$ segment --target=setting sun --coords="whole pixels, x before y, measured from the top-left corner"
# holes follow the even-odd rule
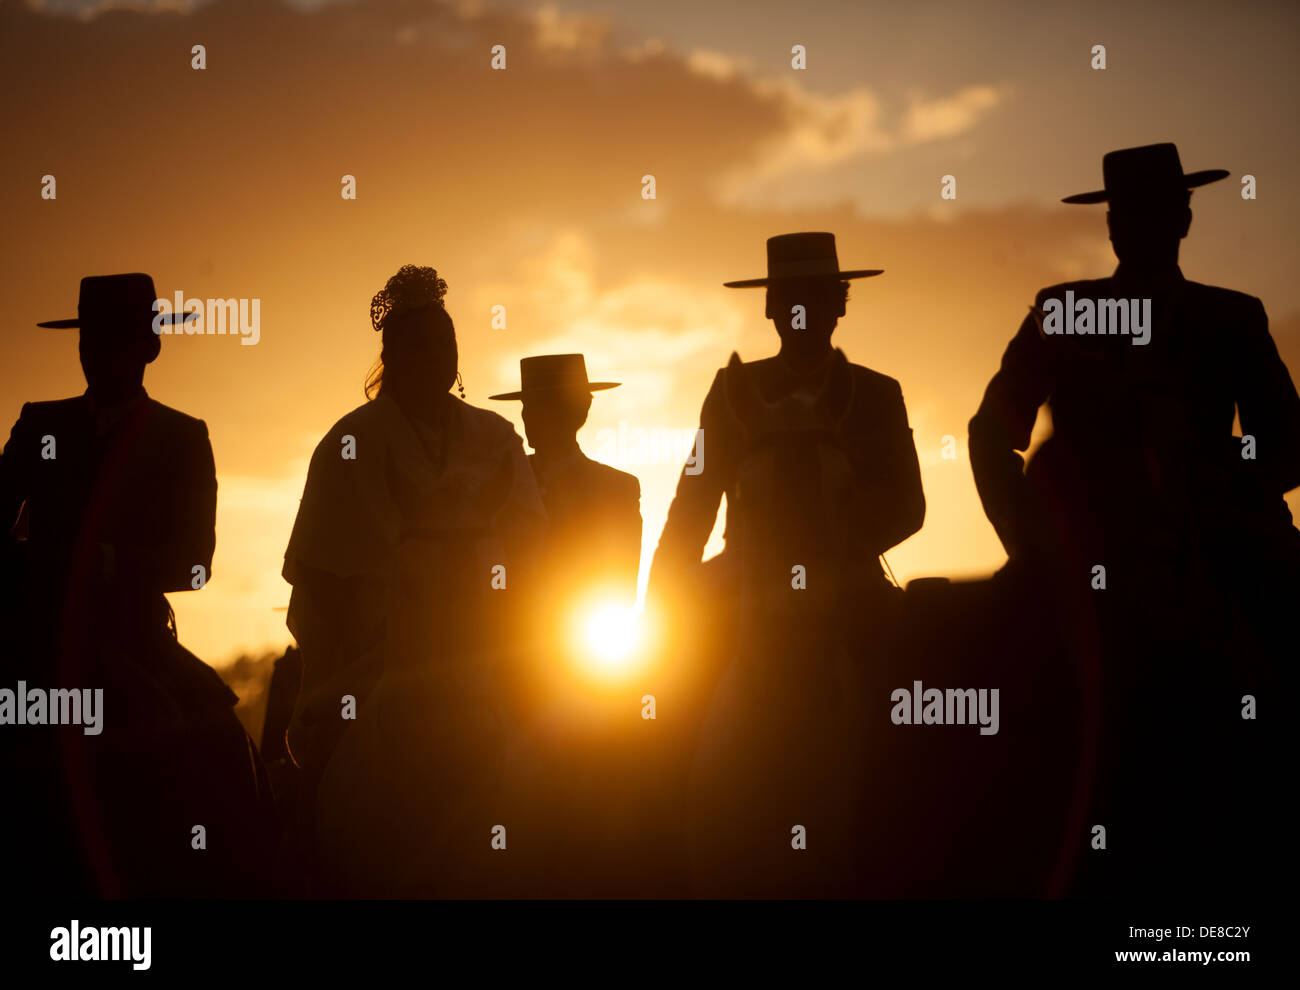
[[[640,614],[632,607],[607,602],[584,612],[580,625],[581,660],[583,667],[592,672],[608,676],[624,674],[636,666],[641,655],[641,633]]]

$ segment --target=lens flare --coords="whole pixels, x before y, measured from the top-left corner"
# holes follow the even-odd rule
[[[640,617],[634,608],[616,604],[602,604],[587,612],[582,622],[581,639],[586,666],[594,672],[613,675],[628,671],[636,663],[640,641]]]

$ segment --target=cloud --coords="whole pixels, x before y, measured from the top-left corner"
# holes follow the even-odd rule
[[[718,185],[721,201],[730,206],[781,203],[794,206],[802,197],[796,183],[825,174],[836,167],[895,153],[916,146],[969,134],[1006,98],[1010,87],[985,84],[967,86],[951,94],[930,100],[913,95],[897,127],[886,124],[888,115],[880,97],[868,87],[856,87],[834,95],[813,94],[792,80],[763,79],[752,82],[753,91],[764,99],[776,102],[781,108],[782,129],[763,140],[752,160],[730,171]],[[822,193],[814,188],[810,193],[815,199]]]
[[[716,50],[700,48],[692,50],[686,57],[686,64],[691,71],[701,76],[721,81],[730,81],[748,70],[752,63],[750,59],[730,55]]]
[[[680,279],[649,271],[617,276],[610,284],[598,285],[594,274],[596,249],[588,236],[576,230],[559,231],[542,254],[524,262],[511,280],[513,304],[538,326],[562,328],[529,342],[529,353],[567,353],[587,351],[588,372],[595,379],[616,378],[628,386],[621,394],[607,396],[601,406],[615,409],[618,415],[647,421],[663,419],[667,400],[680,390],[693,399],[740,335],[744,317],[735,300],[718,292],[714,284],[684,285]],[[503,383],[518,381],[518,355],[502,354],[493,369]],[[504,284],[486,283],[479,292],[484,300],[506,294]],[[685,427],[694,422],[694,413],[679,425]]]
[[[783,81],[757,83],[755,91],[783,102],[786,130],[771,140],[768,150],[756,172],[759,177],[779,174],[804,168],[820,168],[864,153],[888,151],[897,145],[897,140],[881,127],[881,103],[870,90],[860,87],[838,95],[825,96],[808,92],[795,83]]]
[[[901,128],[901,143],[914,144],[954,137],[970,131],[986,113],[1004,101],[1009,88],[989,85],[976,85],[966,87],[951,95],[928,101],[921,98],[914,98],[909,106]]]
[[[534,45],[540,51],[572,55],[579,52],[595,52],[604,49],[610,30],[609,21],[605,18],[578,13],[563,13],[553,4],[547,4],[536,11],[532,18],[535,26]]]

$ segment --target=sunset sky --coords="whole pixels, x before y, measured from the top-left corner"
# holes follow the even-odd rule
[[[1102,2],[1069,13],[1030,3],[686,2],[306,2],[0,2],[0,79],[3,83],[0,418],[12,425],[23,402],[81,393],[76,331],[37,330],[36,321],[72,316],[82,275],[145,270],[163,296],[260,298],[260,342],[244,347],[236,336],[168,337],[144,381],[152,397],[207,421],[218,467],[217,549],[211,583],[202,591],[173,595],[182,642],[214,665],[287,644],[281,562],[313,447],[338,418],[357,405],[380,343],[368,319],[369,298],[402,263],[434,265],[448,282],[468,400],[519,421],[519,404],[488,402],[487,395],[517,387],[520,356],[581,350],[592,378],[625,383],[596,397],[581,439],[587,451],[641,477],[645,568],[649,566],[681,463],[629,463],[598,443],[604,429],[693,431],[708,383],[733,349],[749,360],[776,352],[761,290],[725,290],[721,282],[764,274],[766,236],[798,230],[833,230],[844,268],[885,268],[884,276],[855,284],[835,341],[850,358],[900,380],[921,460],[928,510],[923,530],[887,556],[897,578],[988,573],[1005,559],[976,496],[965,445],[966,425],[1037,288],[1069,278],[1103,276],[1113,269],[1102,206],[1061,206],[1060,197],[1101,187],[1101,154],[1115,148],[1174,140],[1186,170],[1228,168],[1231,178],[1196,191],[1183,274],[1262,297],[1284,361],[1300,369],[1299,196],[1296,185],[1300,12],[1294,3]],[[1241,198],[1241,175],[1256,176],[1258,199]],[[342,175],[356,176],[357,200],[340,198]],[[957,199],[939,198],[943,175],[956,176]],[[790,68],[794,44],[807,47],[807,70]],[[506,70],[490,69],[491,47],[506,46]],[[1107,69],[1089,67],[1095,44],[1107,46]],[[57,200],[40,197],[45,174],[57,178]],[[207,69],[190,68],[195,44],[206,46]],[[494,305],[506,306],[507,329],[490,327]],[[957,459],[940,457],[944,435],[957,438]],[[644,174],[655,175],[657,199],[641,198]]]

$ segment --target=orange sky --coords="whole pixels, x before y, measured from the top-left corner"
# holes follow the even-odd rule
[[[1300,17],[1293,5],[1099,5],[1086,14],[1047,13],[1029,4],[920,4],[892,13],[850,4],[441,4],[420,2],[144,4],[130,12],[74,1],[0,5],[0,73],[7,99],[0,167],[4,214],[0,416],[12,424],[23,402],[81,392],[75,333],[36,330],[35,321],[72,315],[82,274],[150,271],[160,293],[261,299],[261,341],[250,348],[232,337],[168,338],[145,382],[153,397],[208,421],[220,479],[214,578],[202,592],[172,595],[183,641],[211,663],[288,643],[280,565],[312,448],[332,422],[356,405],[379,343],[368,322],[368,299],[402,263],[433,264],[448,280],[468,399],[519,421],[517,404],[487,403],[487,394],[515,387],[521,355],[582,350],[592,377],[626,383],[596,397],[582,441],[597,456],[603,430],[693,430],[705,389],[732,349],[751,359],[776,350],[760,292],[722,289],[722,280],[762,275],[767,235],[803,229],[834,230],[845,267],[884,267],[885,276],[856,284],[835,341],[853,359],[901,380],[921,460],[928,510],[924,530],[888,555],[897,578],[991,571],[1004,557],[973,490],[964,428],[1037,287],[1110,272],[1103,208],[1059,206],[1060,196],[1100,186],[1100,155],[1113,147],[1176,140],[1186,169],[1230,168],[1232,178],[1197,192],[1182,265],[1186,276],[1260,295],[1288,366],[1300,368],[1300,290],[1294,277]],[[614,464],[641,476],[647,567],[681,464]],[[808,71],[789,69],[794,43],[808,46]],[[1108,69],[1088,68],[1094,43],[1108,45]],[[1260,198],[1241,200],[1240,175],[1255,174]],[[489,70],[491,45],[507,46],[507,70]],[[357,176],[357,201],[339,198],[341,175]],[[941,175],[957,176],[957,200],[939,199]],[[208,69],[191,70],[191,45],[206,45]],[[56,176],[58,199],[40,199],[42,175]],[[657,200],[641,199],[641,175],[656,176]],[[490,328],[492,306],[506,306],[507,330]],[[957,460],[940,458],[943,436],[957,437]]]

